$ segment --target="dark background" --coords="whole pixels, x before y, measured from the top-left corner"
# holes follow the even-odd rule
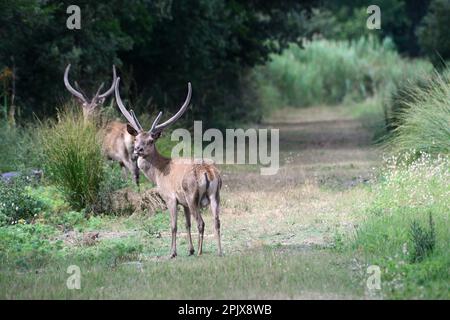
[[[57,108],[70,98],[62,82],[65,65],[72,63],[71,80],[76,80],[91,96],[102,81],[109,85],[111,78],[111,65],[115,64],[122,79],[122,96],[130,101],[138,113],[154,113],[158,109],[169,111],[176,109],[186,96],[186,82],[191,81],[193,85],[193,112],[186,117],[206,120],[207,125],[222,128],[230,123],[260,121],[262,113],[252,89],[252,79],[247,74],[252,67],[265,63],[271,53],[281,51],[288,43],[318,35],[331,39],[355,39],[370,33],[380,38],[391,37],[401,54],[407,56],[429,56],[437,66],[450,56],[450,45],[444,35],[449,24],[450,1],[444,0],[407,1],[403,0],[381,0],[374,3],[381,7],[382,30],[374,32],[365,28],[367,6],[375,2],[350,0],[338,1],[190,0],[118,0],[78,1],[0,0],[0,85],[1,117],[6,118],[14,103],[12,117],[19,122],[35,114],[39,117],[54,116]],[[76,3],[81,9],[81,30],[66,29],[67,7]]]

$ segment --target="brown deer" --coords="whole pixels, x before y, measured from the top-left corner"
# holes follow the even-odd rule
[[[222,183],[220,173],[214,164],[205,162],[204,160],[182,159],[167,158],[161,155],[156,148],[155,144],[164,129],[178,120],[188,108],[191,96],[191,83],[188,84],[188,94],[184,103],[176,114],[163,123],[159,124],[162,112],[156,117],[149,131],[144,131],[133,111],[127,111],[120,97],[119,90],[120,77],[116,80],[115,93],[117,103],[122,113],[128,121],[127,129],[130,134],[136,137],[134,151],[138,157],[138,166],[148,178],[156,184],[158,192],[165,202],[170,212],[172,239],[170,258],[176,257],[177,212],[178,205],[183,206],[185,216],[190,255],[195,254],[191,236],[191,214],[196,219],[199,234],[198,241],[198,255],[202,254],[203,239],[205,226],[200,209],[209,204],[214,218],[218,254],[222,255],[220,232],[219,208],[220,200],[219,194]]]
[[[134,137],[128,133],[126,124],[118,121],[109,121],[103,129],[104,131],[103,145],[102,145],[105,156],[110,160],[117,161],[121,166],[124,177],[128,176],[128,170],[133,176],[134,181],[139,187],[139,170],[137,166],[137,157],[133,154],[134,146]],[[81,90],[75,81],[76,91],[70,84],[68,77],[71,66],[71,63],[65,68],[64,79],[64,83],[67,89],[76,99],[82,107],[83,115],[86,122],[96,117],[97,111],[97,106],[102,105],[107,98],[114,92],[114,88],[117,78],[115,66],[113,64],[113,82],[110,88],[105,92],[100,94],[104,84],[101,84],[93,98],[89,100],[85,94]]]

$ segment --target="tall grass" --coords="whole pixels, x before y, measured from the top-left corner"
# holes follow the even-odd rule
[[[426,86],[420,85],[413,87],[408,90],[409,97],[404,99],[404,108],[397,114],[398,122],[398,127],[394,130],[393,135],[389,142],[388,147],[397,153],[404,154],[413,152],[418,157],[421,153],[436,154],[450,154],[450,69],[442,74],[436,74],[429,82]]]
[[[46,175],[63,193],[67,200],[74,209],[81,209],[92,206],[96,202],[99,190],[104,177],[104,160],[101,147],[101,140],[97,133],[97,129],[94,123],[88,121],[84,121],[82,114],[77,109],[72,106],[67,107],[58,112],[58,121],[43,124],[40,130],[40,139],[43,149],[43,155],[42,159]]]
[[[373,38],[362,38],[357,41],[340,41],[318,40],[306,42],[303,49],[293,43],[280,55],[272,55],[271,60],[268,64],[255,70],[254,75],[257,84],[259,100],[267,111],[281,106],[304,107],[319,104],[339,104],[346,100],[359,101],[376,94],[383,94],[405,79],[415,77],[419,74],[429,72],[432,68],[430,63],[418,60],[412,63],[400,57],[389,39],[380,42]]]

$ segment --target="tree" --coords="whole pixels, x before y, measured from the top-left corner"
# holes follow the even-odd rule
[[[442,67],[444,62],[450,60],[450,42],[448,38],[448,29],[450,25],[450,2],[447,0],[433,0],[431,3],[428,11],[417,31],[417,35],[419,39],[419,43],[423,52],[428,56],[437,67]]]
[[[68,0],[20,0],[14,1],[0,0],[0,68],[9,67],[10,57],[14,56],[17,67],[17,102],[29,116],[33,113],[43,116],[53,115],[57,107],[69,96],[65,91],[62,81],[63,70],[67,63],[72,63],[73,77],[81,80],[80,87],[96,89],[98,83],[110,78],[111,66],[115,62],[124,81],[124,88],[130,88],[124,95],[139,103],[137,111],[150,111],[145,102],[151,100],[153,105],[176,108],[185,93],[187,81],[192,81],[194,93],[193,100],[195,116],[212,124],[222,126],[231,121],[252,119],[258,120],[258,107],[251,103],[245,104],[247,92],[241,85],[248,69],[267,60],[270,53],[280,51],[290,41],[296,41],[304,32],[304,16],[301,10],[314,4],[312,0],[301,1],[289,0],[278,2],[259,0],[120,0],[77,1],[82,16],[81,30],[69,30],[65,27],[68,16],[65,9],[73,2]]]

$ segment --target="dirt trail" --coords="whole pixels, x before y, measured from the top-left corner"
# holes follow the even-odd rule
[[[223,167],[224,185],[223,221],[225,245],[232,251],[262,245],[285,245],[301,247],[315,245],[325,246],[330,243],[335,227],[351,226],[351,220],[349,206],[352,200],[345,199],[345,195],[352,187],[368,181],[371,176],[372,168],[379,163],[379,156],[371,145],[371,133],[357,120],[353,119],[340,107],[317,107],[306,109],[287,109],[281,110],[265,123],[263,127],[280,128],[280,168],[278,174],[271,176],[261,176],[257,168]]]

